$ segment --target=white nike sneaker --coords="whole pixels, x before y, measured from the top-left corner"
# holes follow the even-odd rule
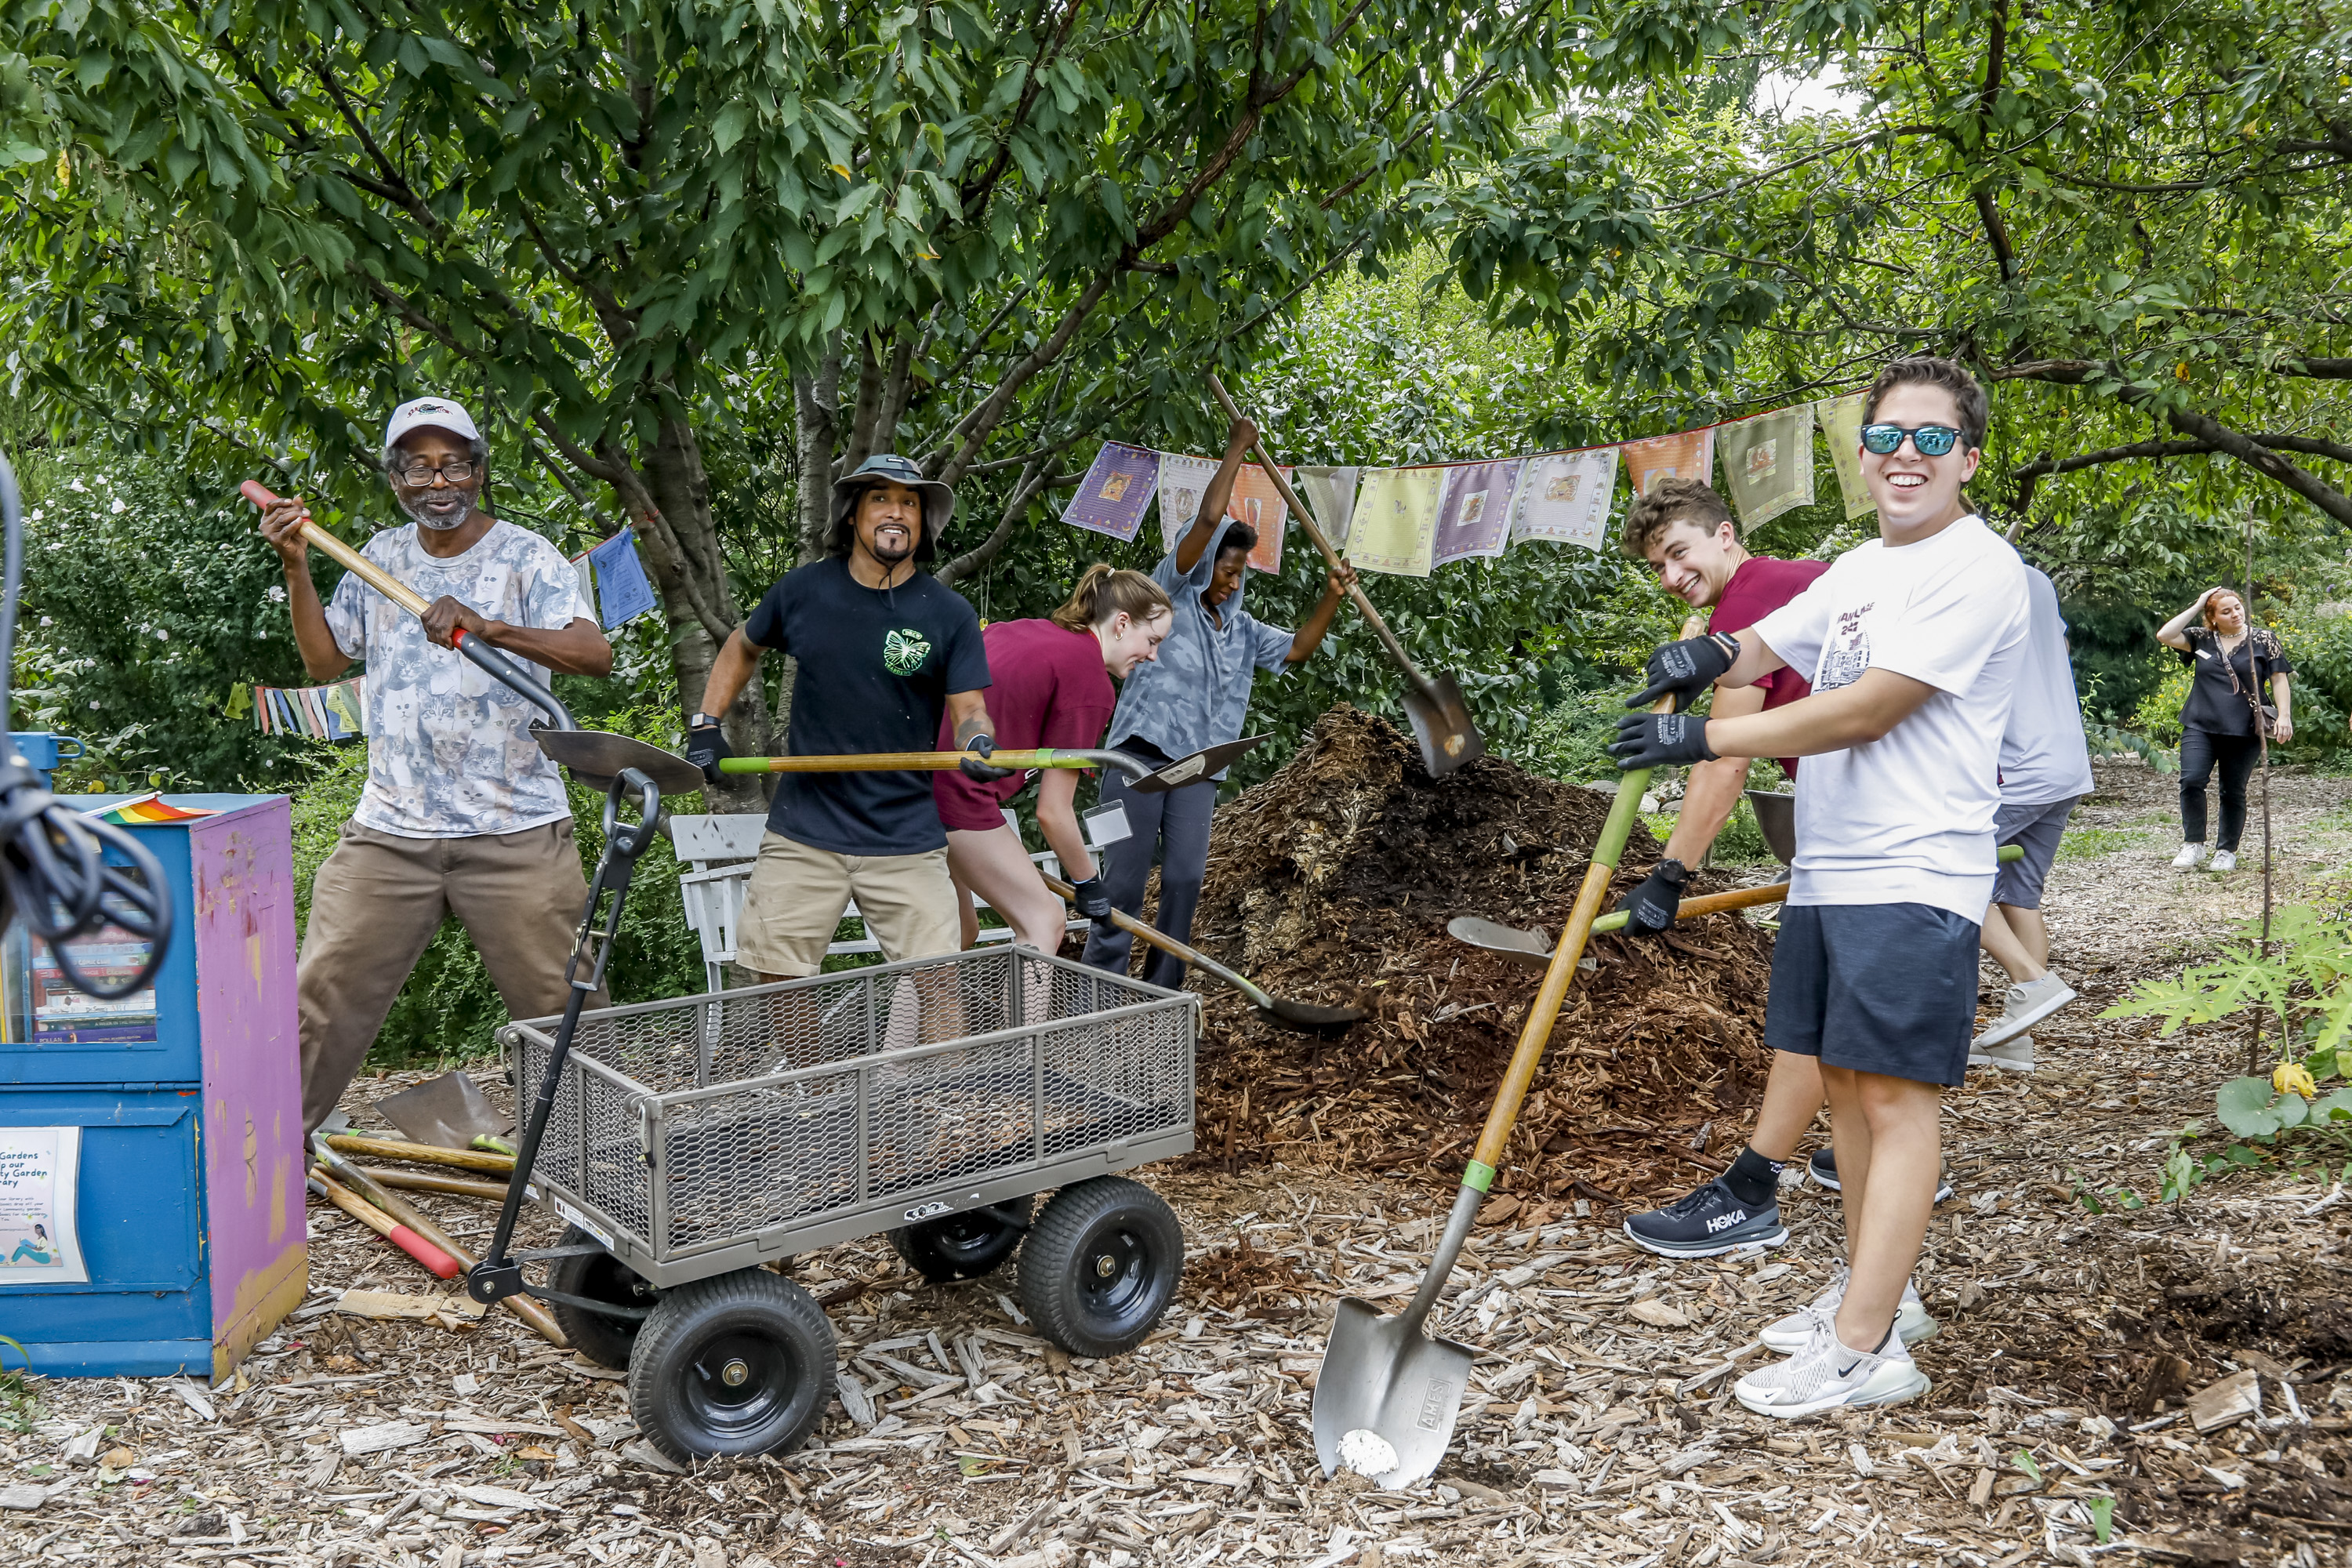
[[[1972,1040],[1971,1054],[2015,1038],[2077,998],[2077,993],[2053,970],[2031,982],[2010,987],[2005,995],[2002,1019]]]
[[[1787,1355],[1802,1350],[1822,1325],[1832,1321],[1843,1300],[1849,1277],[1848,1270],[1841,1267],[1828,1287],[1804,1308],[1768,1324],[1758,1335],[1765,1347]],[[1895,1316],[1895,1326],[1905,1344],[1922,1342],[1939,1333],[1939,1323],[1927,1314],[1916,1286],[1907,1281]]]
[[[2170,863],[2173,868],[2186,869],[2195,868],[2205,856],[2205,846],[2199,842],[2185,842]]]
[[[1786,1361],[1766,1365],[1738,1381],[1733,1388],[1737,1398],[1748,1410],[1775,1418],[1796,1419],[1839,1408],[1895,1405],[1918,1397],[1932,1388],[1931,1381],[1918,1369],[1899,1332],[1892,1333],[1878,1352],[1853,1350],[1841,1343],[1833,1329],[1824,1324],[1801,1352]]]
[[[2231,850],[2219,850],[2212,856],[2208,868],[2211,872],[2223,873],[2234,870],[2238,864],[2236,853]]]

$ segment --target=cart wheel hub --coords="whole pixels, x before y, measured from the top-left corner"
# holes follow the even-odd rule
[[[1118,1263],[1117,1258],[1108,1254],[1098,1255],[1095,1264],[1095,1271],[1097,1277],[1107,1279],[1112,1277],[1118,1272]]]
[[[733,1359],[726,1363],[721,1371],[721,1379],[729,1387],[740,1387],[750,1377],[750,1368],[742,1359]]]

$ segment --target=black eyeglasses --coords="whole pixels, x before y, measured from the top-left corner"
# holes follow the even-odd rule
[[[1915,427],[1906,427],[1889,423],[1874,423],[1862,426],[1860,434],[1863,446],[1874,455],[1890,455],[1899,448],[1906,436],[1910,437],[1916,450],[1923,457],[1939,457],[1950,453],[1958,442],[1961,433],[1958,428],[1940,425],[1925,425]]]
[[[468,460],[457,460],[442,464],[437,467],[421,462],[394,470],[394,476],[411,488],[422,488],[431,485],[436,476],[446,479],[452,485],[462,485],[468,481],[477,471],[476,465]]]

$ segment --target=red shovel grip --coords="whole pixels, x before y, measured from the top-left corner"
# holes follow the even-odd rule
[[[447,1279],[457,1277],[462,1270],[457,1260],[404,1225],[395,1225],[388,1233],[388,1238],[438,1278]]]

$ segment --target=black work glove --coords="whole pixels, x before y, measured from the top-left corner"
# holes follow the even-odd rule
[[[1678,859],[1662,858],[1650,874],[1615,906],[1629,917],[1622,931],[1627,935],[1652,936],[1668,930],[1674,922],[1689,872]]]
[[[966,776],[981,783],[993,783],[1015,776],[1016,770],[996,768],[981,760],[967,757],[959,763],[959,770]],[[978,759],[991,757],[997,747],[992,736],[982,732],[973,736],[965,745],[964,750],[978,753]]]
[[[1618,720],[1619,740],[1607,749],[1622,770],[1646,769],[1667,764],[1682,764],[1716,760],[1718,754],[1706,743],[1707,721],[1680,713],[1628,715]]]
[[[1727,634],[1710,634],[1704,637],[1661,645],[1649,658],[1645,668],[1648,685],[1626,701],[1627,708],[1646,708],[1672,693],[1675,711],[1682,711],[1729,668],[1741,651],[1738,640]]]
[[[1102,877],[1097,874],[1072,886],[1072,901],[1081,915],[1097,922],[1107,921],[1113,909]]]
[[[700,770],[709,784],[715,785],[723,782],[719,762],[733,755],[720,724],[713,723],[690,727],[688,732],[685,757],[688,762]]]

